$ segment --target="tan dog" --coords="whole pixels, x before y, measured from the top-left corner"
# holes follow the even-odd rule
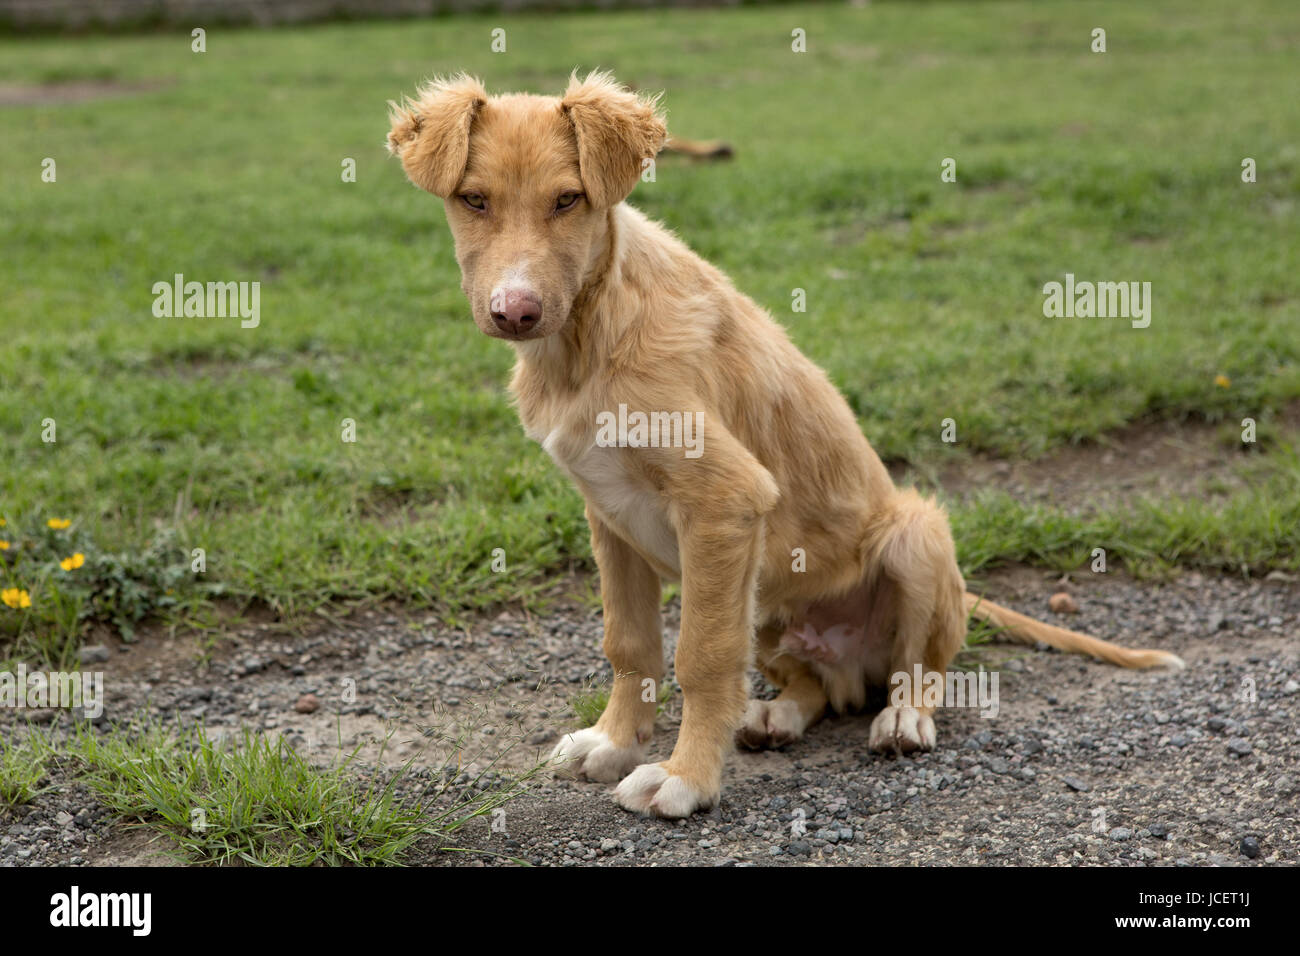
[[[1040,623],[965,593],[945,512],[915,491],[897,489],[839,393],[819,368],[796,349],[769,315],[675,237],[623,202],[667,138],[654,100],[640,98],[599,73],[572,79],[562,98],[517,94],[490,98],[476,79],[429,82],[412,101],[393,107],[388,145],[414,183],[443,199],[474,320],[483,333],[510,342],[518,356],[511,385],[525,429],[572,478],[585,499],[604,605],[604,648],[615,678],[608,706],[594,727],[565,736],[553,754],[574,774],[619,784],[614,797],[626,809],[679,818],[718,801],[722,767],[734,739],[754,748],[796,741],[826,711],[862,707],[868,690],[918,666],[940,678],[965,640],[968,613],[1006,628],[1010,636],[1096,656],[1127,667],[1183,666],[1172,653],[1131,650]],[[664,667],[659,610],[663,580],[682,580],[681,631],[674,664],[685,699],[679,738],[667,762],[644,763]],[[870,724],[869,744],[875,750],[923,751],[935,745],[934,707],[910,700],[885,707]],[[781,691],[775,701],[749,701],[747,669],[756,652],[758,666]]]

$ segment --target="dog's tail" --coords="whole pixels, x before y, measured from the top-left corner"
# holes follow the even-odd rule
[[[670,135],[660,152],[678,154],[700,159],[731,159],[734,155],[733,146],[721,140],[710,140],[704,141],[692,140]]]
[[[1073,631],[1039,621],[967,592],[963,597],[968,615],[1001,629],[1007,636],[1025,643],[1041,642],[1065,652],[1086,654],[1122,667],[1135,669],[1162,668],[1180,670],[1186,667],[1185,662],[1176,655],[1166,651],[1128,648]]]

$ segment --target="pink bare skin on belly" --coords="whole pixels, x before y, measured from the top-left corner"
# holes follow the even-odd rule
[[[808,606],[787,628],[780,641],[781,648],[792,656],[829,670],[853,671],[865,675],[869,683],[883,686],[887,680],[893,625],[893,589],[888,583],[876,584],[865,582],[841,598]]]

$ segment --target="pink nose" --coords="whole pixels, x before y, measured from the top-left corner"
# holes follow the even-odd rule
[[[530,329],[540,320],[542,309],[540,298],[534,292],[523,290],[510,290],[501,295],[493,297],[491,314],[494,322],[500,330],[514,337]]]

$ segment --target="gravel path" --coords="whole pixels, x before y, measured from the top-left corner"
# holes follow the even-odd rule
[[[785,750],[736,754],[729,763],[722,804],[711,813],[678,823],[633,817],[615,806],[605,785],[542,779],[495,818],[474,819],[452,841],[483,854],[441,853],[431,844],[417,850],[415,862],[488,866],[519,858],[536,864],[709,865],[840,863],[1211,865],[1294,863],[1300,858],[1300,642],[1300,586],[1278,575],[1260,582],[1189,575],[1167,584],[1137,583],[1113,572],[1066,583],[1080,606],[1069,625],[1123,642],[1173,649],[1190,664],[1183,674],[1133,673],[1049,651],[994,644],[965,653],[958,666],[996,668],[1000,676],[1001,713],[990,720],[971,710],[947,710],[940,717],[938,750],[901,759],[866,753],[867,716],[829,718]],[[402,785],[414,793],[448,756],[438,732],[463,733],[458,758],[467,775],[512,743],[499,767],[521,770],[547,754],[559,731],[576,726],[566,698],[609,670],[600,653],[600,612],[569,605],[539,620],[506,613],[457,631],[393,613],[366,614],[301,635],[287,635],[271,625],[243,628],[204,662],[197,642],[154,635],[106,655],[107,719],[126,718],[144,708],[167,719],[200,720],[218,737],[248,725],[281,734],[322,762],[335,752],[340,733],[346,748],[392,733],[381,759],[392,767],[414,755],[417,773]],[[72,784],[14,812],[0,810],[0,865],[167,863],[164,846],[116,823],[82,787]],[[1046,597],[1060,587],[1054,574],[1011,568],[982,582],[991,598],[1047,619]],[[679,693],[660,716],[651,757],[667,756],[680,721]],[[664,620],[670,655],[678,618],[671,607]],[[0,733],[14,732],[15,712],[0,715]],[[48,712],[37,716],[56,729],[69,716]],[[363,747],[363,761],[381,758],[375,742]],[[756,677],[755,693],[772,694]],[[354,703],[342,698],[355,681]]]

